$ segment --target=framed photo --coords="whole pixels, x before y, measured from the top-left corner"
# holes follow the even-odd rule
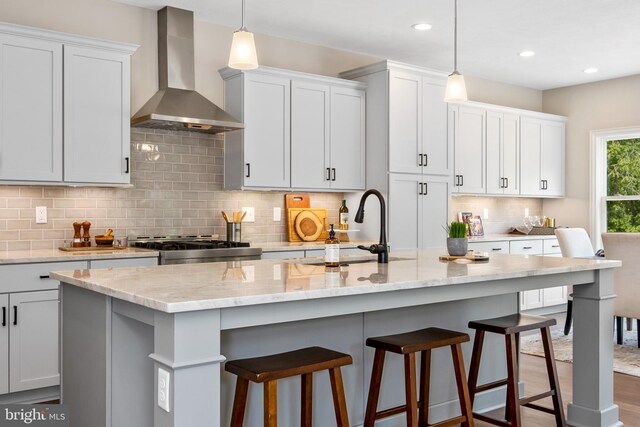
[[[481,217],[477,215],[473,216],[471,216],[468,220],[470,235],[473,236],[484,236],[484,232]]]
[[[470,212],[458,212],[458,220],[459,222],[463,222],[469,224],[468,219],[474,215]]]

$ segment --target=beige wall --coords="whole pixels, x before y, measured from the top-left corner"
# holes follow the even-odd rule
[[[557,224],[589,228],[590,131],[625,127],[640,126],[640,75],[628,77],[545,91],[543,95],[543,111],[568,117],[566,132],[566,198],[557,200],[545,200],[543,206],[545,215],[557,218]]]
[[[470,76],[465,76],[465,81],[467,89],[469,100],[534,111],[543,111],[543,98],[542,91],[488,80]]]

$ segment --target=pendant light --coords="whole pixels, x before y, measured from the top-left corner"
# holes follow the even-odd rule
[[[246,70],[254,69],[258,67],[258,62],[253,33],[247,31],[244,23],[245,7],[245,0],[242,0],[242,23],[241,28],[234,32],[229,58],[228,66],[235,69]]]
[[[457,0],[454,0],[454,71],[448,76],[444,102],[463,102],[468,100],[464,78],[457,70]]]

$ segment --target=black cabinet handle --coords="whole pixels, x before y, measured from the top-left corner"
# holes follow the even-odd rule
[[[492,251],[500,251],[503,249],[501,248],[492,248]]]
[[[330,181],[331,179],[331,172],[330,168],[326,168],[326,181]]]
[[[129,157],[125,157],[126,167],[125,174],[129,174],[130,172],[130,162]]]
[[[419,182],[421,183],[417,183],[419,184],[419,195],[423,195],[423,183]]]
[[[529,250],[533,248],[530,246],[526,246],[522,248],[525,250]]]
[[[426,183],[422,183],[424,184],[424,188],[423,195],[428,195],[428,184]]]
[[[507,176],[505,179],[506,185],[505,183],[505,188],[508,188],[509,187],[509,183],[508,178]]]
[[[51,277],[48,275],[40,275],[39,278],[42,279],[48,279]]]
[[[18,307],[14,305],[14,316],[13,325],[17,325],[17,315]]]
[[[332,179],[330,180],[335,181],[336,181],[336,170],[335,168],[331,168],[332,174]]]
[[[418,166],[424,166],[423,161],[423,154],[418,154],[419,162]]]
[[[2,326],[5,327],[6,325],[6,307],[2,307]]]
[[[464,176],[462,175],[460,175],[460,186],[464,186]]]
[[[428,166],[428,156],[427,154],[423,154],[424,157],[423,166]]]
[[[244,176],[248,178],[249,176],[250,178],[250,163],[246,163],[247,172],[248,173]]]
[[[458,186],[460,185],[459,180],[460,175],[455,175],[455,184],[453,185]]]
[[[504,178],[501,177],[500,180],[500,188],[505,188],[504,185]]]

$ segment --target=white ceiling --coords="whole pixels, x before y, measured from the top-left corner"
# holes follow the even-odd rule
[[[640,0],[458,0],[459,47],[458,68],[461,73],[542,90],[640,73]],[[449,72],[453,66],[453,0],[246,0],[246,26],[251,31],[385,58]],[[241,0],[114,0],[124,3],[156,10],[166,5],[193,10],[197,19],[236,28],[240,26]],[[409,27],[416,22],[428,22],[434,27],[429,31],[419,33]],[[524,50],[533,50],[537,54],[530,58],[522,58],[517,54]],[[590,67],[599,68],[598,73],[588,75],[582,71]]]

